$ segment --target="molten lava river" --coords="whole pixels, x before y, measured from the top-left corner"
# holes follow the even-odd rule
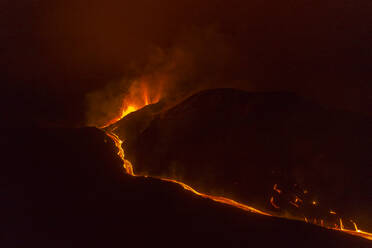
[[[252,207],[225,197],[219,196],[215,196],[206,194],[199,192],[186,184],[169,178],[156,178],[164,181],[171,182],[175,183],[181,186],[186,190],[191,192],[201,197],[209,199],[220,203],[229,205],[240,209],[258,214],[267,216],[271,216],[283,218],[282,216],[276,216],[272,214],[256,209]],[[370,233],[360,230],[355,222],[353,223],[355,230],[346,229],[344,226],[341,217],[339,220],[339,224],[334,227],[327,227],[323,225],[323,222],[310,222],[306,217],[301,221],[305,221],[307,223],[318,225],[322,227],[346,233],[352,235],[361,237],[372,241],[372,233]],[[132,165],[129,161],[125,159],[125,154],[122,145],[123,141],[119,137],[119,136],[112,132],[106,131],[107,136],[111,138],[114,142],[118,150],[118,154],[123,162],[123,165],[127,173],[132,176],[138,177],[143,175],[136,175]],[[124,118],[128,114],[137,110],[149,104],[149,101],[146,99],[143,104],[127,105],[125,109],[123,109],[121,115],[108,123],[108,124],[103,127],[106,127]],[[273,190],[278,190],[275,185]],[[142,177],[148,177],[147,175]]]

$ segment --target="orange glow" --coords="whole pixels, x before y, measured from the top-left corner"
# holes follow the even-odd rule
[[[176,183],[180,185],[186,190],[193,192],[195,194],[200,196],[204,198],[210,199],[217,202],[233,206],[241,209],[247,211],[252,212],[258,214],[269,216],[273,216],[271,214],[267,213],[241,203],[235,201],[231,199],[219,196],[214,196],[201,193],[197,191],[191,187],[181,182],[179,182],[175,180],[163,178],[160,178],[161,180]]]
[[[336,215],[336,212],[332,210],[331,209],[329,213],[335,215]]]
[[[279,189],[277,184],[275,184],[273,188],[273,190],[280,194],[282,193],[282,190]]]
[[[343,230],[344,230],[344,226],[341,218],[339,219],[340,223],[340,229]]]
[[[135,176],[133,169],[133,167],[131,163],[127,160],[126,160],[124,155],[124,151],[122,148],[122,142],[117,135],[111,132],[106,132],[107,135],[113,140],[115,144],[118,149],[118,153],[117,153],[123,162],[124,163],[123,165],[127,173],[128,174],[130,175]]]
[[[341,218],[340,219],[340,228],[331,228],[334,230],[341,231],[352,235],[357,236],[370,240],[372,240],[372,233],[365,232],[358,229],[357,225],[353,220],[349,220],[353,223],[355,230],[355,231],[353,230],[345,229]]]
[[[343,230],[337,229],[336,230],[342,231],[351,235],[357,236],[370,240],[372,240],[372,233],[365,232],[360,230],[356,231],[344,229]]]
[[[120,116],[124,117],[129,114],[137,110],[137,108],[133,106],[129,106],[124,110],[122,111],[122,115]]]
[[[274,197],[271,197],[270,202],[273,207],[277,209],[281,208],[274,202]]]
[[[292,201],[289,202],[289,203],[297,208],[299,208],[299,205],[296,203]]]
[[[350,223],[351,221],[354,226],[356,232],[360,232],[360,230],[358,228],[356,223],[352,220],[350,220]]]
[[[288,202],[297,208],[299,208],[301,203],[303,202],[302,199],[301,199],[297,196],[296,195],[294,201],[292,201]]]
[[[161,97],[160,91],[161,93],[161,88],[150,91],[149,87],[148,87],[147,83],[140,81],[133,82],[128,94],[124,98],[121,106],[120,111],[117,117],[109,121],[104,125],[101,128],[107,127],[119,121],[129,114],[138,110],[150,104],[158,103]]]

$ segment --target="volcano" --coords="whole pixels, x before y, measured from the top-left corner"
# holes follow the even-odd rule
[[[342,116],[349,121],[329,135],[334,135],[351,123],[359,125],[356,131],[362,132],[366,119],[346,113],[336,113],[330,116],[328,111],[314,106],[290,94],[254,94],[233,90],[214,90],[200,93],[171,108],[162,103],[151,105],[129,115],[106,130],[94,128],[54,129],[31,128],[19,129],[2,129],[1,147],[3,164],[0,179],[3,199],[1,208],[2,230],[0,242],[1,247],[104,247],[115,247],[133,245],[141,247],[175,246],[184,247],[194,246],[239,247],[243,246],[266,247],[280,246],[287,247],[371,247],[371,240],[357,236],[307,223],[301,220],[274,217],[283,209],[294,216],[295,212],[285,209],[284,198],[295,194],[295,189],[291,188],[289,176],[283,177],[285,170],[278,175],[263,177],[270,160],[277,160],[277,169],[287,161],[284,155],[273,159],[276,149],[286,150],[281,147],[289,140],[279,131],[286,130],[286,135],[291,135],[290,130],[298,135],[311,125],[304,121],[323,116],[323,121],[330,119],[337,123]],[[248,211],[241,207],[198,194],[186,185],[170,179],[180,179],[205,193],[211,192],[224,197],[236,196],[235,200],[241,199],[255,207],[261,207],[259,192],[265,192],[264,186],[277,182],[271,190],[283,196],[282,202],[275,200],[281,210],[265,208],[273,214]],[[133,159],[134,171],[138,177],[124,168],[122,158],[116,154],[122,147],[109,135],[110,130],[129,138],[124,141],[125,159]],[[363,177],[354,178],[364,166],[353,166],[354,172],[348,176],[360,182],[344,192],[346,196],[362,184]],[[256,142],[264,137],[266,133],[272,137],[273,145],[266,144],[265,157]],[[322,121],[312,133],[305,133],[298,138],[320,137],[313,134],[323,130],[322,135],[326,134]],[[224,180],[217,181],[209,174],[204,174],[213,167],[216,175],[224,169]],[[234,174],[241,186],[227,184]],[[310,223],[314,213],[300,209],[298,213],[307,214]],[[246,186],[254,182],[255,186],[250,189],[242,185],[245,179]],[[182,162],[188,162],[188,167],[177,166]],[[319,194],[319,209],[326,209],[321,206],[322,199]],[[198,178],[205,178],[202,184],[198,184]],[[174,156],[179,156],[175,167]],[[312,181],[314,190],[319,185]],[[342,215],[346,229],[347,219]],[[346,206],[344,202],[336,211]],[[287,165],[287,172],[294,168]],[[178,174],[182,167],[182,179]],[[339,148],[344,144],[338,140]],[[240,169],[239,163],[246,166]],[[343,159],[347,155],[339,154]],[[227,158],[231,162],[225,164]]]
[[[372,248],[372,57],[372,0],[284,0],[254,1],[126,0],[32,0],[2,0],[0,4],[1,33],[0,90],[1,121],[0,126],[0,248],[169,247],[283,247]]]
[[[356,113],[327,109],[290,93],[277,92],[267,93],[252,93],[231,89],[218,89],[201,92],[170,108],[164,107],[162,102],[149,106],[129,115],[108,128],[125,140],[124,147],[126,158],[134,164],[135,174],[175,179],[207,193],[231,198],[248,204],[256,208],[269,211],[275,215],[301,219],[330,227],[347,226],[352,229],[355,222],[359,223],[364,229],[372,230],[370,208],[372,203],[370,181],[372,157],[370,151],[372,136],[372,119]]]

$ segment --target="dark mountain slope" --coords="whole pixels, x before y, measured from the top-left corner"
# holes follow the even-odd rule
[[[1,156],[2,160],[0,177],[1,191],[1,229],[0,246],[5,248],[14,247],[119,247],[135,245],[137,247],[181,247],[198,246],[233,247],[278,247],[312,247],[321,245],[327,247],[371,247],[369,241],[303,223],[268,217],[247,213],[237,209],[202,199],[174,184],[148,178],[136,178],[126,175],[117,156],[114,144],[103,132],[95,129],[1,129]]]
[[[259,207],[295,216],[322,219],[333,224],[337,222],[339,216],[347,219],[346,225],[353,225],[348,219],[353,218],[365,228],[372,230],[370,225],[372,201],[372,188],[370,184],[370,178],[372,174],[372,154],[369,149],[372,145],[372,120],[362,115],[323,108],[289,93],[251,93],[230,89],[218,89],[198,93],[173,108],[159,112],[159,106],[155,105],[131,114],[112,127],[126,141],[124,144],[127,157],[133,164],[137,174],[175,178],[205,192],[227,196]],[[269,202],[271,196],[281,210],[274,209]],[[295,203],[301,207],[299,209],[289,202],[294,202],[297,195],[303,201]],[[274,183],[284,192],[280,195],[273,190]],[[328,213],[331,209],[337,212],[338,216]]]

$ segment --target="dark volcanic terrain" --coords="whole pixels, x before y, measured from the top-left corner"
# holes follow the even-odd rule
[[[242,247],[312,247],[316,246],[333,247],[371,247],[370,241],[304,223],[252,214],[227,206],[203,199],[185,190],[178,185],[148,178],[137,178],[126,175],[113,143],[102,131],[92,128],[84,129],[2,129],[1,148],[2,167],[0,177],[2,202],[1,207],[1,229],[0,246],[5,248],[14,247],[121,247],[131,245],[138,247],[184,247],[189,246]]]
[[[372,146],[372,119],[363,115],[324,108],[290,93],[252,93],[231,89],[219,89],[201,92],[187,99],[174,107],[162,110],[162,103],[148,106],[141,110],[129,115],[109,128],[117,133],[125,141],[124,148],[127,158],[133,163],[136,174],[173,178],[186,183],[203,192],[230,197],[258,208],[268,210],[280,215],[289,215],[296,218],[316,219],[318,223],[322,220],[329,225],[339,223],[340,216],[348,228],[353,228],[350,219],[359,223],[362,229],[371,230],[372,189],[370,180],[372,173],[372,154],[369,150]],[[281,194],[273,190],[275,183],[282,192]],[[277,208],[270,204],[271,197]],[[331,214],[331,210],[338,214]]]

